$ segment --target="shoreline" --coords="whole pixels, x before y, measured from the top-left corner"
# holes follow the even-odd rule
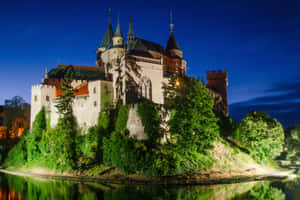
[[[279,171],[275,173],[266,174],[244,175],[241,174],[237,175],[233,175],[229,176],[225,174],[209,174],[205,173],[199,174],[199,172],[195,172],[189,176],[184,175],[172,176],[168,177],[150,178],[141,177],[141,176],[124,175],[120,177],[90,176],[67,175],[61,174],[35,173],[23,171],[14,170],[6,169],[0,169],[0,172],[13,175],[26,177],[37,178],[42,178],[52,180],[65,180],[77,182],[93,182],[109,184],[114,184],[137,185],[206,185],[227,184],[243,182],[257,181],[264,180],[280,180],[297,177],[290,171]],[[195,178],[195,174],[201,175],[196,177]]]

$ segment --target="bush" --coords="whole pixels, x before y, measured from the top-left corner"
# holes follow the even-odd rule
[[[300,125],[298,125],[286,131],[287,132],[286,145],[288,150],[287,152],[286,159],[291,161],[295,162],[300,160]]]
[[[126,174],[140,173],[141,174],[148,177],[177,175],[186,172],[192,171],[196,169],[206,169],[211,166],[213,160],[208,155],[188,150],[184,152],[178,150],[176,146],[171,144],[159,145],[154,147],[143,141],[136,141],[128,136],[115,132],[108,138],[104,138],[103,146],[104,152],[104,162],[106,165],[115,167]]]
[[[127,128],[127,124],[128,116],[130,108],[130,105],[126,105],[124,106],[120,106],[119,111],[118,109],[118,113],[115,125],[115,130],[118,132],[124,132]]]
[[[45,109],[46,108],[42,107],[41,111],[38,113],[33,124],[32,131],[30,132],[29,133],[26,138],[27,154],[27,158],[29,162],[39,158],[41,153],[39,148],[39,144],[42,138],[43,133],[46,129],[46,116]]]
[[[22,167],[27,161],[27,156],[26,141],[26,137],[27,133],[23,133],[20,140],[18,144],[13,147],[9,152],[7,158],[5,159],[4,166],[7,167],[16,167],[14,168]]]
[[[171,77],[169,84],[164,86],[165,106],[167,112],[171,112],[171,117],[168,123],[170,128],[170,133],[177,137],[178,145],[182,146],[183,151],[190,147],[192,151],[203,152],[207,149],[212,147],[211,144],[219,135],[219,131],[217,123],[218,120],[213,111],[214,101],[210,95],[208,90],[204,84],[198,80],[185,76],[177,75]]]
[[[245,118],[244,117],[240,126],[240,139],[243,144],[249,149],[250,153],[254,159],[258,161],[263,162],[270,159],[274,159],[277,156],[279,156],[283,149],[284,139],[284,131],[281,124],[275,119],[273,119],[268,115],[263,112],[250,112]]]
[[[76,126],[74,117],[71,115],[66,115],[66,116],[59,118],[57,126],[52,130],[48,132],[48,147],[49,151],[47,155],[47,165],[54,169],[58,169],[64,171],[72,170],[75,166],[76,154],[75,147]]]
[[[143,126],[144,126],[144,131],[148,136],[148,142],[152,143],[156,143],[161,136],[160,126],[161,122],[161,118],[159,114],[159,107],[153,103],[151,102],[146,101],[142,103],[139,103],[138,106],[138,112],[141,118]]]

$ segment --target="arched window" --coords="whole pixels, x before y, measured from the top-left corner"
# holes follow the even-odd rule
[[[142,78],[140,85],[140,95],[143,99],[144,98],[151,100],[152,98],[152,90],[151,81],[147,78],[143,77],[145,78]]]

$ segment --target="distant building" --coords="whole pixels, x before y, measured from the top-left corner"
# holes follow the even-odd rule
[[[96,53],[97,57],[96,61],[97,67],[73,65],[60,65],[45,74],[41,84],[33,86],[31,92],[31,124],[43,105],[49,113],[51,127],[56,124],[59,116],[55,107],[56,98],[60,96],[61,81],[66,71],[69,67],[73,67],[75,81],[72,82],[72,86],[77,89],[73,106],[74,115],[77,119],[78,126],[84,129],[97,124],[98,115],[101,110],[107,101],[114,102],[119,101],[124,104],[129,104],[137,102],[145,98],[150,100],[158,104],[164,104],[162,85],[168,82],[170,75],[177,73],[186,74],[187,64],[183,57],[183,53],[178,44],[173,31],[173,24],[170,25],[171,30],[170,35],[165,48],[159,44],[142,39],[136,36],[133,31],[133,27],[131,17],[130,20],[126,43],[118,21],[115,33],[113,30],[110,20],[105,34],[101,44]],[[220,115],[228,116],[227,89],[227,71],[207,72],[207,86],[210,91],[211,96],[215,99],[215,112]]]

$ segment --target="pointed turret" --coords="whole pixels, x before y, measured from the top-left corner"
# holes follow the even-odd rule
[[[175,38],[173,30],[174,25],[172,21],[173,21],[172,17],[172,13],[170,13],[170,36],[167,43],[166,48],[166,52],[169,53],[170,56],[183,58],[182,57],[182,52]]]
[[[103,48],[105,50],[111,48],[113,46],[113,42],[112,40],[114,33],[113,34],[113,29],[111,23],[111,11],[109,8],[109,23],[105,34],[101,44],[100,47],[101,48]]]
[[[127,36],[128,41],[129,40],[133,40],[134,39],[134,35],[132,23],[132,17],[130,14],[129,28]]]
[[[113,46],[116,47],[123,47],[124,44],[124,40],[120,26],[119,17],[118,18],[118,22],[117,26],[116,31],[113,37]]]
[[[127,51],[129,51],[133,48],[134,42],[134,35],[132,23],[132,17],[130,14],[129,27],[129,28],[127,36]]]
[[[118,22],[115,34],[114,33],[114,37],[123,37],[122,32],[120,27],[119,16],[118,18]]]

